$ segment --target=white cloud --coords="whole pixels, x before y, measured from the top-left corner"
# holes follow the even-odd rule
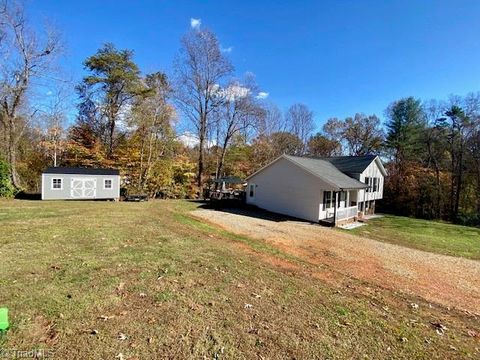
[[[191,18],[190,21],[191,28],[196,29],[198,29],[201,25],[201,19],[199,19]]]
[[[46,95],[49,96],[53,95],[53,92],[50,90],[46,92]]]
[[[225,48],[221,47],[221,51],[225,53],[231,53],[233,50],[233,46],[230,46]]]
[[[184,145],[189,148],[193,148],[199,144],[199,140],[198,136],[193,133],[189,131],[185,131],[184,133],[179,136],[178,135],[178,140]],[[206,141],[206,145],[207,147],[211,147],[215,145],[215,141]]]
[[[264,91],[260,92],[259,92],[256,97],[258,99],[266,99],[269,95],[269,93],[267,92],[262,92]]]
[[[179,136],[178,139],[178,140],[186,146],[192,148],[197,145],[199,144],[199,140],[197,136],[196,136],[190,132],[185,132],[185,133]]]

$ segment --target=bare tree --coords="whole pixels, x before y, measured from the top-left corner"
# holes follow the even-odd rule
[[[221,51],[217,37],[214,33],[206,29],[194,29],[183,37],[180,53],[174,65],[175,69],[175,86],[174,96],[178,107],[192,123],[197,133],[199,141],[197,179],[200,194],[202,193],[205,149],[210,122],[213,121],[212,113],[225,100],[217,94],[222,80],[234,70],[230,62]]]
[[[2,39],[4,50],[3,58],[0,67],[0,119],[5,133],[6,151],[7,159],[11,167],[11,179],[14,186],[20,189],[20,182],[16,171],[17,153],[17,146],[22,135],[32,116],[27,110],[27,95],[34,85],[34,80],[49,77],[53,68],[53,61],[60,50],[60,43],[58,35],[52,31],[46,31],[43,36],[39,36],[29,25],[24,12],[24,8],[19,4],[12,4],[4,0],[0,5],[0,22],[5,26]]]
[[[259,118],[258,121],[256,130],[258,136],[269,136],[274,133],[279,132],[286,131],[286,127],[283,115],[280,109],[273,102],[267,101],[269,102],[263,102],[263,117]]]
[[[306,105],[302,104],[293,104],[287,111],[285,117],[290,132],[297,136],[303,143],[305,147],[315,127],[313,117],[313,113]]]
[[[41,127],[43,131],[43,139],[39,145],[45,149],[47,156],[51,158],[54,167],[58,167],[58,160],[65,149],[65,131],[67,106],[66,101],[68,97],[69,90],[64,87],[60,87],[49,92],[48,99],[38,113]]]
[[[219,90],[219,96],[223,99],[222,104],[216,112],[219,138],[222,142],[216,146],[220,146],[220,153],[218,157],[216,173],[216,177],[221,177],[227,149],[233,137],[238,134],[246,134],[248,130],[255,127],[259,119],[263,114],[263,109],[255,98],[255,94],[256,84],[249,79],[243,83],[233,80],[223,89]]]

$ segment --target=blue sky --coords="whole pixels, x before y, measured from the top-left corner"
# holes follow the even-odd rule
[[[171,72],[173,59],[179,48],[181,36],[190,29],[190,18],[201,19],[201,26],[209,28],[216,32],[223,47],[233,49],[229,54],[239,76],[249,70],[254,73],[262,90],[269,93],[269,98],[283,109],[296,102],[303,102],[313,109],[318,127],[329,117],[347,117],[357,112],[374,113],[383,118],[384,110],[391,101],[410,95],[424,99],[437,98],[442,100],[450,94],[461,94],[480,90],[480,1],[424,1],[420,0],[370,1],[262,1],[258,0],[226,1],[142,1],[106,0],[89,1],[29,0],[28,5],[30,18],[39,23],[47,18],[60,29],[67,46],[66,70],[78,81],[84,75],[82,61],[106,42],[113,42],[117,47],[134,49],[136,61],[144,73],[159,71]]]

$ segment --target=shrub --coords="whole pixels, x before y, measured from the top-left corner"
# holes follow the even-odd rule
[[[15,189],[12,183],[11,184],[10,173],[10,167],[8,163],[4,161],[0,160],[0,197],[5,197],[9,198],[14,196],[15,194]]]

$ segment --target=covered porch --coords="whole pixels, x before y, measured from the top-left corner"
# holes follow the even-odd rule
[[[359,211],[357,203],[358,189],[342,189],[339,191],[329,191],[327,190],[323,191],[323,202],[320,206],[320,211],[319,222],[325,225],[332,226],[336,226],[340,223],[356,219],[359,215]]]

